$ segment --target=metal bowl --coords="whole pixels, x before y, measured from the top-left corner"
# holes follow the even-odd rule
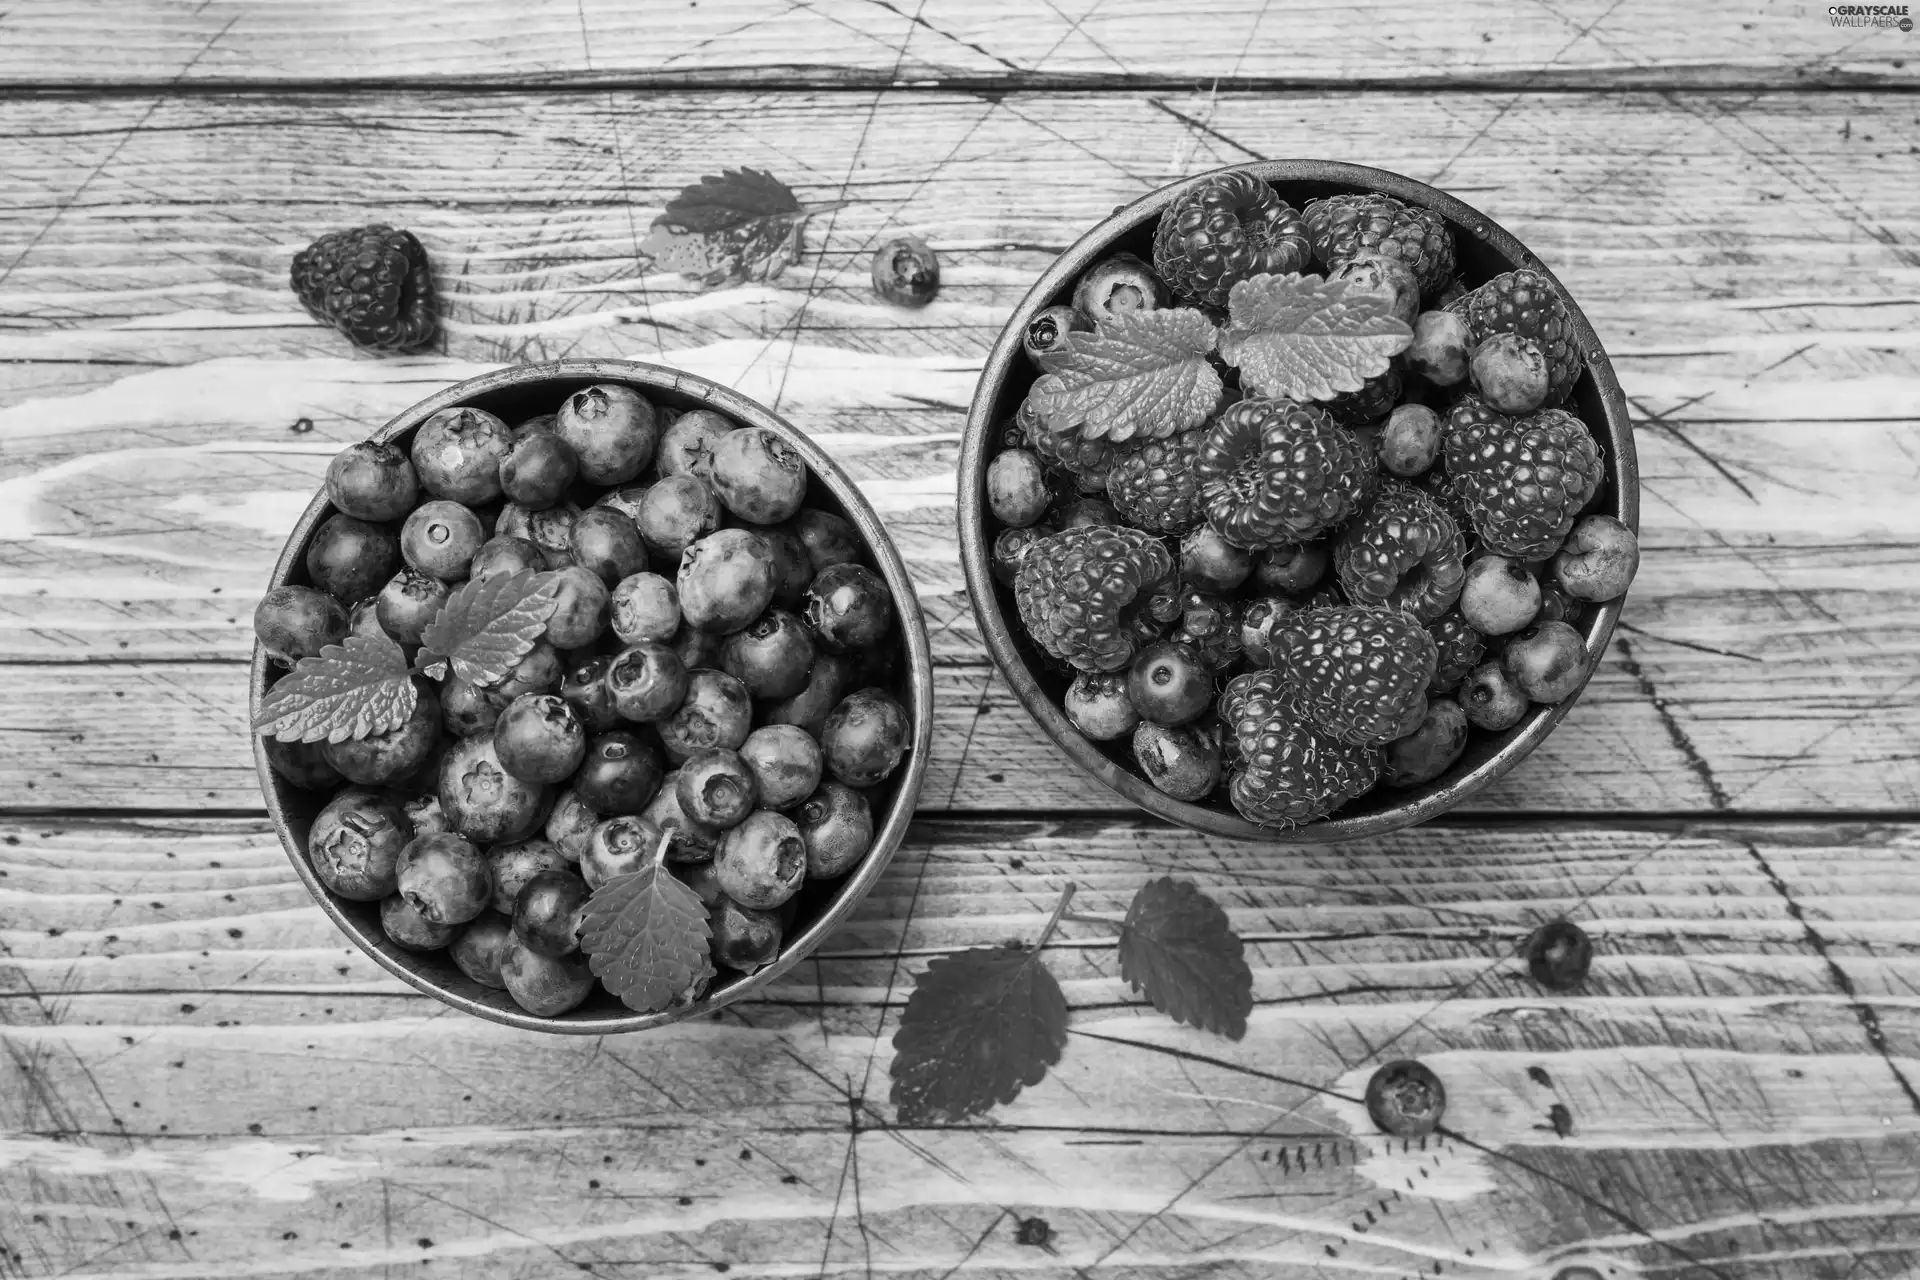
[[[1325,819],[1290,831],[1249,822],[1223,802],[1192,803],[1175,800],[1152,786],[1135,769],[1126,738],[1105,745],[1083,737],[1066,717],[1060,704],[1069,681],[1048,668],[1019,625],[1013,594],[991,574],[991,539],[998,526],[985,505],[985,474],[996,447],[994,428],[1012,416],[1037,375],[1022,352],[1022,334],[1037,312],[1068,301],[1078,275],[1100,259],[1125,250],[1151,262],[1153,228],[1159,213],[1200,176],[1164,187],[1117,210],[1064,252],[1029,292],[996,342],[975,391],[959,465],[958,514],[963,565],[976,618],[993,658],[1024,707],[1081,771],[1139,807],[1184,827],[1219,835],[1281,843],[1319,843],[1381,834],[1411,826],[1457,806],[1508,772],[1540,744],[1572,707],[1579,692],[1552,706],[1534,706],[1520,723],[1499,735],[1475,730],[1465,754],[1445,775],[1423,786],[1401,790],[1378,787]],[[1638,529],[1638,475],[1628,408],[1604,350],[1575,301],[1530,250],[1485,215],[1439,190],[1388,171],[1323,160],[1281,160],[1228,166],[1264,179],[1297,209],[1310,199],[1345,193],[1383,193],[1441,214],[1455,234],[1460,278],[1471,287],[1509,269],[1528,268],[1543,273],[1565,305],[1586,366],[1568,406],[1582,418],[1602,448],[1605,476],[1593,508]],[[1618,599],[1586,610],[1582,618],[1591,671],[1606,648],[1623,602]]]
[[[710,408],[740,423],[777,432],[799,452],[812,472],[807,503],[840,514],[854,525],[893,597],[904,654],[893,692],[912,715],[914,733],[904,769],[870,794],[877,827],[868,856],[842,879],[822,884],[808,882],[797,899],[800,905],[776,962],[749,976],[718,983],[705,997],[681,1008],[650,1014],[636,1014],[599,986],[583,1005],[555,1019],[521,1011],[506,994],[471,981],[454,966],[444,950],[424,955],[398,948],[385,937],[377,904],[343,900],[325,887],[312,871],[307,852],[308,829],[328,795],[298,789],[270,769],[260,738],[253,745],[263,795],[286,852],[308,891],[339,927],[379,964],[414,987],[464,1012],[523,1029],[593,1035],[641,1030],[695,1017],[764,991],[832,933],[875,884],[907,831],[926,768],[932,728],[932,687],[928,638],[914,586],[885,528],[856,486],[815,443],[769,410],[725,387],[678,370],[622,360],[580,359],[509,368],[456,384],[406,410],[382,427],[374,439],[405,444],[419,425],[440,409],[464,405],[487,410],[512,423],[555,409],[573,392],[596,383],[624,383],[641,391],[654,404],[681,409]],[[319,524],[335,510],[322,490],[309,505],[284,546],[268,587],[307,583],[303,557]],[[266,655],[256,643],[250,678],[250,709],[257,717],[270,673]]]

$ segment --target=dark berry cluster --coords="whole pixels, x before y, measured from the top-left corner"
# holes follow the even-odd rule
[[[331,793],[312,822],[307,848],[315,875],[340,898],[375,904],[392,945],[416,953],[446,948],[462,974],[540,1016],[558,1016],[585,1001],[597,982],[579,948],[580,917],[594,888],[660,857],[708,906],[715,968],[747,975],[775,960],[807,883],[838,880],[861,862],[873,845],[874,809],[912,741],[909,712],[896,697],[902,641],[891,594],[852,524],[824,506],[802,458],[782,436],[702,408],[676,414],[622,384],[578,389],[553,411],[512,426],[479,407],[446,408],[418,427],[409,445],[367,442],[348,447],[330,464],[325,488],[336,511],[317,529],[304,559],[308,584],[279,587],[262,599],[254,625],[267,654],[287,665],[355,633],[387,635],[411,656],[451,593],[465,582],[533,572],[555,574],[559,594],[543,635],[501,680],[480,686],[447,669],[437,680],[420,677],[413,718],[385,734],[310,745],[264,739],[273,768],[296,787]]]
[[[1459,279],[1453,231],[1437,213],[1379,193],[1336,195],[1294,206],[1244,169],[1196,179],[1139,238],[1152,261],[1121,251],[1097,263],[1032,321],[1022,343],[1037,373],[1054,371],[1078,333],[1103,333],[1119,314],[1186,304],[1218,316],[1241,280],[1313,270],[1381,291],[1414,332],[1410,347],[1361,387],[1315,402],[1244,395],[1234,368],[1215,358],[1223,392],[1202,425],[1169,422],[1116,443],[1029,395],[995,439],[986,483],[995,578],[1010,590],[1038,662],[1071,679],[1062,708],[1086,738],[1129,747],[1132,765],[1157,788],[1178,799],[1229,804],[1255,823],[1291,826],[1320,819],[1378,785],[1406,788],[1437,780],[1465,753],[1472,730],[1507,731],[1535,704],[1561,701],[1581,686],[1593,660],[1579,628],[1585,606],[1622,595],[1638,563],[1633,532],[1593,510],[1603,475],[1598,444],[1566,401],[1582,371],[1570,318],[1551,282],[1535,270],[1512,271],[1481,281]]]

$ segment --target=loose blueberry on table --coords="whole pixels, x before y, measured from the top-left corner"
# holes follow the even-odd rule
[[[1570,316],[1543,274],[1525,268],[1474,280],[1459,271],[1453,230],[1437,212],[1382,194],[1339,194],[1293,206],[1259,177],[1239,169],[1199,179],[1180,192],[1151,228],[1152,262],[1121,252],[1096,263],[1027,325],[1021,343],[1035,378],[1009,420],[992,428],[984,500],[994,579],[1010,590],[1036,669],[1070,681],[1061,708],[1075,728],[1170,797],[1231,809],[1261,826],[1293,827],[1324,819],[1378,786],[1409,789],[1443,779],[1479,734],[1500,733],[1579,689],[1597,656],[1585,651],[1584,625],[1594,606],[1624,594],[1639,560],[1632,530],[1596,509],[1604,496],[1600,449],[1569,399],[1584,369]]]
[[[890,593],[849,522],[809,502],[811,477],[799,453],[780,435],[703,408],[676,415],[631,386],[604,384],[575,391],[549,413],[512,425],[478,407],[446,408],[425,421],[409,443],[350,445],[329,467],[325,491],[334,507],[305,556],[308,581],[270,590],[255,611],[256,636],[276,673],[258,720],[271,769],[293,787],[324,796],[306,842],[314,876],[341,900],[374,904],[390,943],[415,955],[446,949],[453,969],[538,1016],[557,1017],[582,1004],[600,982],[642,1012],[686,1005],[727,975],[753,974],[779,958],[804,888],[831,885],[859,867],[874,843],[874,813],[912,740],[906,709],[883,687],[902,641]],[[601,896],[644,893],[684,928],[664,945],[632,947]],[[670,972],[643,972],[634,955],[666,953]]]

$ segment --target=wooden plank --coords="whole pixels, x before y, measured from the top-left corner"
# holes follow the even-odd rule
[[[1141,95],[883,95],[867,129],[842,95],[364,94],[296,101],[95,101],[78,129],[68,104],[0,103],[0,160],[18,182],[0,194],[0,237],[28,248],[8,280],[0,366],[0,658],[55,666],[17,674],[38,701],[0,718],[8,797],[29,806],[254,807],[236,668],[208,665],[244,655],[250,607],[283,535],[333,450],[448,381],[511,361],[578,353],[664,359],[740,385],[828,442],[884,512],[921,585],[942,669],[940,742],[925,797],[938,808],[1112,805],[1068,770],[986,673],[950,538],[952,474],[963,410],[986,349],[1030,280],[1083,225],[1155,183],[1238,156],[1220,134],[1303,151],[1337,135],[1353,157],[1454,185],[1543,252],[1595,318],[1640,414],[1646,556],[1623,637],[1569,729],[1486,803],[1546,810],[1911,808],[1914,630],[1920,622],[1920,510],[1911,502],[1916,302],[1901,240],[1914,222],[1902,161],[1914,131],[1904,98],[1888,95],[1374,94],[1357,114],[1350,96],[1303,93],[1173,102],[1201,133]],[[320,228],[389,215],[427,237],[446,287],[450,331],[444,353],[398,360],[355,358],[291,307],[282,275],[291,249]],[[678,278],[635,273],[632,234],[677,187],[721,163],[764,164],[796,181],[804,198],[857,197],[808,231],[808,257],[769,285],[699,294]],[[865,255],[896,229],[930,236],[949,263],[942,298],[911,314],[877,304],[865,285]],[[157,660],[168,665],[101,672],[72,664]]]
[[[414,5],[403,13],[369,0],[300,8],[254,0],[209,7],[184,0],[145,0],[116,6],[114,39],[102,47],[96,13],[79,0],[30,0],[7,13],[0,53],[0,84],[226,86],[368,83],[597,86],[798,84],[845,87],[920,84],[1040,88],[1154,83],[1699,87],[1911,84],[1913,75],[1900,31],[1837,27],[1823,8],[1773,3],[1686,9],[1647,0],[1512,7],[1481,0],[1439,7],[1404,0],[1353,7],[1224,0],[1182,10],[1178,22],[1151,0],[1066,0],[1038,7],[1001,0],[941,0],[913,6],[838,0],[782,5],[769,0],[709,0],[663,12],[604,0]]]
[[[1895,1276],[1919,1264],[1920,1110],[1904,1086],[1920,1069],[1914,902],[1920,891],[1920,827],[1872,824],[1438,826],[1357,846],[1269,850],[1137,824],[925,822],[847,927],[767,997],[707,1024],[596,1042],[512,1032],[446,1012],[353,953],[310,905],[262,823],[203,821],[0,824],[0,1044],[0,1227],[16,1273],[165,1277],[364,1273],[372,1267],[450,1263],[463,1275],[550,1274],[562,1267],[613,1277],[715,1273],[1063,1275],[1077,1267],[1349,1277],[1355,1269],[1492,1279],[1590,1261],[1615,1274]],[[1034,933],[1068,879],[1086,912],[1118,915],[1145,878],[1172,870],[1219,898],[1247,945],[1257,1009],[1237,1044],[1171,1025],[1125,989],[1105,929],[1070,923],[1043,954],[1073,1009],[1064,1061],[1016,1101],[967,1126],[900,1127],[886,1098],[891,1031],[928,956]],[[1447,1136],[1409,1145],[1376,1135],[1356,1099],[1377,1063],[1405,1055],[1428,1062],[1448,1086]],[[1563,915],[1580,921],[1597,943],[1593,978],[1577,995],[1541,992],[1513,954],[1532,926]],[[1045,1219],[1050,1251],[1017,1242],[1019,1220]]]

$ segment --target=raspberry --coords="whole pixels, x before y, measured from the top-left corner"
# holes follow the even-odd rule
[[[1205,518],[1193,465],[1208,429],[1204,424],[1174,436],[1149,441],[1113,461],[1106,480],[1106,491],[1120,517],[1131,525],[1154,532],[1181,535],[1196,527]]]
[[[1497,412],[1476,395],[1467,395],[1448,414],[1444,447],[1448,482],[1484,545],[1497,554],[1521,560],[1536,560],[1551,555],[1566,538],[1581,508],[1591,499],[1601,480],[1599,449],[1581,420],[1564,410],[1548,409],[1519,420]]]
[[[1455,689],[1482,660],[1486,646],[1485,637],[1470,625],[1456,608],[1427,624],[1427,632],[1434,639],[1437,651],[1435,674],[1428,687],[1428,693],[1432,695],[1447,693]]]
[[[1227,726],[1237,766],[1229,784],[1229,798],[1241,815],[1258,824],[1290,827],[1315,820],[1371,789],[1380,776],[1383,759],[1378,747],[1349,745],[1319,730],[1302,712],[1297,695],[1280,672],[1261,670],[1231,679],[1220,699],[1220,715]]]
[[[1204,306],[1225,308],[1232,285],[1255,275],[1296,273],[1307,269],[1310,249],[1301,216],[1263,180],[1237,169],[1202,179],[1187,188],[1160,216],[1154,240],[1154,268],[1176,294]]]
[[[1361,515],[1344,528],[1334,547],[1334,566],[1347,596],[1357,604],[1390,604],[1427,623],[1439,617],[1458,600],[1464,578],[1464,542],[1452,517],[1427,493],[1410,485],[1386,481]]]
[[[1330,270],[1364,253],[1377,252],[1400,259],[1413,271],[1423,296],[1438,294],[1455,272],[1455,251],[1452,234],[1438,213],[1382,194],[1342,194],[1308,202],[1301,215],[1316,258]]]
[[[427,253],[412,233],[379,223],[359,228],[326,234],[295,255],[290,272],[292,288],[309,314],[339,331],[360,347],[387,351],[410,351],[429,345],[435,334],[434,293]]]
[[[1014,588],[1021,619],[1034,642],[1050,655],[1084,671],[1111,671],[1129,664],[1137,649],[1157,637],[1179,612],[1178,577],[1172,556],[1158,539],[1144,532],[1117,526],[1090,526],[1065,530],[1034,543],[1021,562]]]
[[[1351,427],[1373,422],[1390,414],[1399,400],[1402,389],[1402,378],[1397,365],[1390,365],[1386,371],[1366,380],[1358,390],[1342,393],[1320,405],[1342,426]]]
[[[1359,505],[1372,478],[1373,452],[1319,407],[1282,400],[1251,399],[1227,407],[1213,421],[1194,464],[1209,522],[1228,543],[1248,549],[1308,541],[1349,517]]]
[[[1426,690],[1434,675],[1437,653],[1433,638],[1414,618],[1393,608],[1352,605],[1309,609],[1289,616],[1276,632],[1273,644],[1277,669],[1288,674],[1298,692],[1302,709],[1317,725],[1341,741],[1356,745],[1382,744],[1413,730],[1426,711]]]
[[[1044,462],[1070,475],[1081,492],[1096,492],[1103,488],[1114,462],[1126,449],[1106,439],[1089,439],[1082,436],[1076,424],[1057,430],[1047,424],[1030,398],[1023,402],[1014,420],[1015,425],[1025,431],[1030,447]]]
[[[1510,333],[1535,342],[1546,359],[1548,374],[1547,405],[1558,404],[1567,397],[1581,373],[1581,356],[1574,344],[1571,318],[1547,279],[1535,270],[1520,269],[1496,276],[1449,306],[1466,318],[1473,347],[1496,334]]]

